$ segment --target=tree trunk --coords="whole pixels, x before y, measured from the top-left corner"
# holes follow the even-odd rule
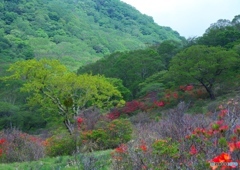
[[[200,82],[204,87],[208,93],[211,100],[215,100],[216,99],[212,88],[213,86],[211,83],[208,87],[207,85],[202,82],[204,81],[200,81]]]
[[[211,100],[215,100],[216,99],[212,88],[208,87],[204,84],[203,85],[204,87],[208,93]]]
[[[65,119],[64,122],[65,125],[71,135],[74,133],[74,126],[70,121],[69,119]]]
[[[211,88],[208,92],[211,99],[211,100],[215,100],[216,98],[214,94],[212,89]]]

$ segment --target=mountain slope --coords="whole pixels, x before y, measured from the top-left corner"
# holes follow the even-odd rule
[[[134,8],[118,0],[28,0],[0,0],[0,54],[1,58],[22,58],[26,59],[34,57],[40,58],[43,57],[51,57],[60,59],[64,63],[73,68],[77,68],[83,64],[95,61],[105,55],[117,51],[123,51],[143,48],[148,44],[155,44],[167,39],[172,39],[177,40],[182,39],[177,32],[168,27],[162,27],[156,24],[151,17],[142,14]]]

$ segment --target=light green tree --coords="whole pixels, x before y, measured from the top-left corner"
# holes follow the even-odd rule
[[[211,99],[213,100],[215,99],[214,88],[215,85],[224,81],[229,77],[234,74],[233,71],[234,65],[239,65],[239,58],[237,54],[233,51],[228,51],[223,48],[219,47],[209,47],[201,45],[197,45],[188,48],[181,52],[176,55],[172,60],[170,65],[169,74],[178,84],[185,84],[183,83],[189,84],[193,83],[194,84],[198,83],[204,87],[208,93]]]
[[[12,73],[11,75],[3,78],[4,80],[19,79],[25,80],[21,89],[24,92],[28,92],[30,97],[27,100],[29,105],[40,105],[43,107],[48,107],[55,110],[63,118],[65,126],[69,131],[72,134],[74,130],[73,119],[78,114],[80,110],[87,108],[91,106],[95,106],[101,108],[108,108],[123,102],[121,93],[104,77],[99,75],[93,76],[88,74],[78,75],[74,73],[67,70],[65,66],[61,64],[56,60],[51,60],[43,59],[38,61],[34,59],[32,60],[20,61],[15,63],[11,65],[8,71]]]

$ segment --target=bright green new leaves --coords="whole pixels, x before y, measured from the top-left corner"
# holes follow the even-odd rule
[[[238,55],[232,51],[228,51],[223,48],[219,47],[210,47],[198,45],[187,48],[186,50],[185,50],[177,54],[173,59],[171,63],[169,72],[174,79],[178,81],[179,84],[190,83],[200,83],[208,92],[211,99],[216,99],[213,92],[213,88],[215,84],[222,81],[226,79],[226,75],[227,76],[231,75],[231,70],[233,66],[239,64]]]
[[[80,110],[84,109],[91,106],[96,106],[100,108],[108,108],[123,102],[121,94],[112,84],[108,82],[106,78],[98,75],[94,76],[86,74],[80,75],[67,71],[66,67],[58,62],[57,60],[51,60],[43,59],[39,61],[35,60],[20,61],[12,64],[9,70],[13,74],[5,78],[5,80],[14,79],[23,79],[24,81],[23,85],[21,88],[22,91],[31,93],[28,99],[28,104],[33,105],[40,105],[44,107],[49,107],[53,109],[58,109],[59,114],[64,117],[65,124],[71,133],[72,133],[73,128],[70,122],[74,115],[78,114]]]

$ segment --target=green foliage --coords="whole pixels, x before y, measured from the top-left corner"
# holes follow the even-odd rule
[[[153,153],[159,155],[161,157],[165,157],[178,158],[179,156],[179,143],[171,141],[171,139],[168,139],[164,140],[159,140],[155,141],[152,145],[153,151]]]
[[[109,136],[108,140],[108,144],[109,148],[113,148],[118,146],[118,145],[122,143],[127,143],[130,139],[131,141],[132,133],[132,127],[131,122],[125,119],[116,119],[114,120],[108,124],[107,129],[107,133]]]
[[[124,100],[129,100],[131,98],[131,94],[130,90],[123,86],[123,83],[121,79],[113,78],[107,78],[108,81],[112,84],[113,84],[113,86],[117,87],[117,89],[122,95]]]
[[[203,86],[209,94],[211,99],[216,99],[213,91],[215,85],[220,82],[224,81],[233,74],[235,73],[230,70],[239,63],[239,59],[237,54],[233,51],[230,50],[228,51],[223,48],[219,47],[210,47],[197,45],[188,48],[181,52],[176,55],[171,62],[169,73],[172,78],[179,84],[177,85],[186,84],[193,84],[197,83]]]
[[[143,96],[149,93],[154,92],[161,92],[166,88],[164,87],[168,84],[165,82],[164,81],[164,75],[168,72],[165,70],[163,71],[161,71],[154,74],[147,78],[146,79],[145,81],[139,84],[139,88],[141,89],[139,93],[138,92],[138,96]]]
[[[163,61],[166,68],[168,68],[170,61],[173,57],[174,56],[183,48],[183,42],[176,41],[172,40],[168,40],[164,41],[158,45],[157,50],[159,55],[161,55]]]
[[[101,74],[105,75],[107,77],[111,77],[120,79],[123,81],[123,85],[127,88],[132,92],[132,96],[135,97],[139,90],[138,84],[141,83],[148,77],[155,73],[164,69],[164,65],[161,57],[158,53],[156,49],[152,48],[149,48],[145,50],[137,50],[129,52],[122,52],[114,53],[102,59],[97,61],[98,62],[83,67],[78,70],[78,73],[84,73]]]
[[[219,20],[215,23],[210,26],[206,31],[202,37],[199,37],[197,41],[198,43],[199,44],[211,46],[220,46],[228,48],[232,48],[234,43],[235,42],[240,40],[240,32],[239,25],[235,22],[237,22],[237,15],[233,20],[232,22],[228,20],[219,19],[221,20]]]
[[[64,134],[60,135],[55,135],[51,137],[46,140],[46,155],[52,157],[67,155],[72,155],[74,152],[76,148],[76,143],[75,143],[72,135],[67,134]]]
[[[105,150],[107,151],[102,151],[91,153],[83,153],[72,156],[67,156],[49,157],[38,160],[40,161],[23,162],[19,162],[4,164],[0,164],[0,169],[9,170],[16,170],[16,168],[23,170],[27,170],[31,169],[35,170],[40,169],[47,170],[51,169],[72,170],[76,169],[81,170],[92,169],[104,170],[108,170],[110,165],[110,154],[111,150]]]
[[[101,2],[93,0],[84,0],[80,1],[70,0],[69,1],[63,0],[34,0],[30,2],[23,0],[17,1],[2,1],[0,5],[1,14],[0,15],[1,22],[0,23],[1,28],[0,31],[0,54],[7,57],[16,58],[30,59],[34,57],[40,58],[44,57],[61,59],[67,57],[71,57],[74,61],[70,66],[73,70],[81,65],[94,61],[104,55],[117,51],[133,50],[145,47],[145,43],[158,43],[167,39],[173,39],[177,40],[181,39],[178,33],[167,27],[162,27],[156,24],[151,17],[142,14],[132,7],[120,1],[113,1]],[[45,44],[41,43],[44,38]]]
[[[40,113],[34,112],[34,113],[27,110],[23,111],[23,108],[20,108],[20,106],[18,106],[11,104],[7,102],[0,102],[0,129],[6,129],[14,127],[16,127],[20,129],[25,132],[28,132],[36,130],[40,128],[44,128],[46,126],[46,122],[43,118],[43,117],[38,114]]]
[[[74,126],[73,127],[71,122],[74,116],[78,114],[79,110],[92,106],[96,106],[100,108],[108,108],[118,104],[119,102],[121,103],[122,97],[119,91],[110,83],[102,76],[94,76],[85,74],[83,75],[77,75],[74,73],[67,71],[66,67],[58,62],[57,60],[51,60],[43,59],[38,61],[36,60],[32,60],[20,61],[12,64],[8,71],[12,72],[11,76],[6,76],[3,80],[14,80],[23,79],[24,81],[21,91],[29,93],[28,104],[31,106],[35,106],[37,105],[49,110],[49,109],[53,110],[57,113],[64,118],[65,125],[72,134]]]
[[[132,130],[133,132],[132,126],[130,121],[125,119],[116,119],[111,122],[107,124],[106,125],[105,127],[97,129],[90,131],[83,131],[81,134],[82,144],[83,150],[87,149],[91,151],[95,150],[104,149],[114,148],[121,144],[121,143],[125,143],[132,139]],[[91,145],[88,144],[93,144]]]

